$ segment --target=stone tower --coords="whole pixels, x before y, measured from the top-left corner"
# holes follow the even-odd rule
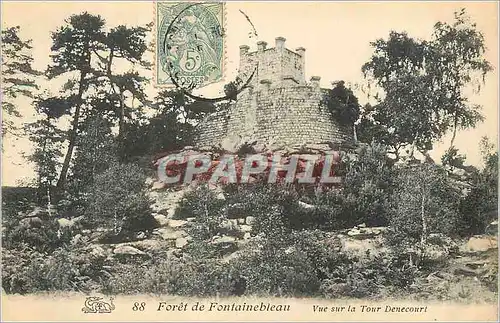
[[[249,76],[255,68],[257,70],[247,88],[238,94],[236,102],[230,105],[229,109],[210,115],[198,126],[196,146],[215,146],[220,144],[225,140],[245,142],[258,142],[266,145],[271,144],[280,146],[294,146],[325,143],[351,144],[353,140],[351,127],[342,126],[331,118],[326,108],[321,105],[321,100],[326,90],[320,88],[320,77],[316,76],[311,77],[310,82],[306,82],[305,75],[305,49],[301,47],[292,52],[285,47],[285,38],[278,36],[275,40],[275,46],[267,49],[267,43],[263,41],[257,42],[258,50],[250,53],[248,46],[244,45],[240,46],[240,72],[246,72]]]

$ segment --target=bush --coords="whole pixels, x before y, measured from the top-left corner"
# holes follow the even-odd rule
[[[179,259],[171,257],[148,262],[139,267],[123,264],[116,266],[113,276],[106,284],[106,291],[113,294],[120,293],[132,294],[141,293],[148,293],[191,296],[216,296],[214,295],[227,296],[232,295],[232,289],[233,283],[232,279],[228,273],[228,268],[216,260],[210,259],[194,259],[190,257]]]
[[[320,282],[306,252],[298,248],[284,244],[278,239],[269,239],[264,242],[262,248],[246,253],[240,258],[236,259],[232,264],[234,272],[238,273],[239,277],[244,279],[246,287],[246,294],[252,295],[293,296],[308,296],[315,295],[319,287]]]
[[[342,191],[343,202],[342,207],[342,215],[355,224],[365,223],[369,226],[385,226],[388,222],[389,204],[390,198],[393,192],[394,185],[393,181],[395,173],[392,161],[388,159],[386,150],[384,146],[373,143],[370,145],[363,145],[356,151],[356,155],[348,155],[343,158],[345,170],[345,179]]]
[[[203,185],[192,191],[186,194],[179,204],[179,206],[176,210],[174,216],[175,219],[183,219],[191,217],[195,217],[195,221],[189,231],[190,235],[197,240],[204,240],[209,239],[216,235],[223,233],[222,224],[227,218],[225,210],[225,201],[217,198],[216,193],[212,190],[209,189],[207,185]]]
[[[50,217],[47,211],[37,207],[30,214],[18,215],[18,221],[10,221],[4,224],[3,248],[17,248],[26,245],[40,252],[51,252],[69,242],[70,237],[70,233],[59,231],[60,227],[54,217]]]
[[[489,223],[497,218],[498,202],[498,153],[485,152],[484,157],[485,167],[471,180],[472,188],[465,197],[461,200],[460,205],[461,221],[460,232],[464,235],[482,234]]]
[[[150,208],[151,202],[146,194],[145,175],[139,167],[133,164],[115,164],[107,170],[96,176],[95,180],[90,189],[90,193],[86,202],[87,207],[85,211],[86,222],[91,223],[93,227],[102,227],[113,230],[117,234],[126,236],[138,231],[149,231],[157,225]]]
[[[430,233],[442,233],[446,235],[451,235],[457,233],[459,215],[458,208],[460,193],[449,179],[445,170],[438,166],[427,164],[420,164],[402,168],[397,178],[398,184],[393,196],[393,207],[391,211],[390,228],[388,239],[389,244],[405,247],[411,247],[426,241]]]
[[[10,250],[4,249],[2,255],[3,265],[2,276],[3,286],[7,293],[30,293],[42,291],[73,291],[83,289],[82,282],[77,279],[79,272],[75,262],[75,255],[62,248],[55,250],[51,255],[43,254],[26,246],[17,250]]]

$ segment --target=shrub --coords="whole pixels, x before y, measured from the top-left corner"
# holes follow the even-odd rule
[[[3,267],[2,276],[3,286],[8,293],[31,293],[41,291],[61,291],[80,290],[84,289],[82,282],[77,279],[79,272],[75,262],[75,255],[62,248],[55,250],[51,255],[43,254],[26,246],[17,250],[3,250]]]
[[[320,282],[310,261],[306,253],[302,250],[281,244],[279,240],[271,239],[265,241],[261,249],[246,253],[240,258],[233,262],[233,270],[238,273],[239,277],[244,279],[246,286],[246,294],[255,295],[298,296],[315,295],[318,289]]]
[[[106,291],[110,293],[124,293],[128,294],[143,293],[168,294],[172,295],[195,296],[228,296],[232,294],[232,279],[228,274],[227,266],[225,266],[216,260],[206,259],[194,259],[190,257],[179,259],[171,257],[165,259],[153,260],[144,264],[140,267],[123,264],[116,266],[113,276],[106,285]]]
[[[472,179],[471,184],[472,188],[464,198],[460,201],[461,224],[460,228],[462,234],[466,235],[477,234],[482,234],[489,223],[497,218],[498,200],[498,153],[485,152],[483,157],[485,164],[484,168]]]
[[[362,298],[379,296],[384,290],[389,289],[404,291],[408,291],[411,285],[415,280],[418,273],[415,267],[411,266],[404,260],[393,254],[380,254],[376,256],[370,256],[364,259],[348,258],[331,267],[329,277],[323,280],[320,288],[321,294],[328,298],[345,297]]]
[[[195,217],[195,221],[189,230],[190,235],[197,240],[204,240],[209,239],[218,234],[222,234],[222,224],[227,218],[225,210],[225,201],[217,198],[216,193],[212,190],[209,189],[207,185],[203,185],[192,191],[187,193],[181,201],[174,215],[174,218],[179,219],[184,219],[190,217]]]
[[[69,232],[63,232],[59,231],[60,227],[54,217],[49,217],[48,213],[46,210],[39,208],[35,208],[30,216],[24,215],[24,217],[17,221],[10,221],[4,225],[3,235],[3,244],[4,248],[16,248],[26,245],[40,252],[50,252],[62,246],[66,243],[69,242],[70,236]]]
[[[107,170],[96,176],[95,180],[90,189],[90,193],[86,202],[87,208],[85,211],[86,221],[95,227],[100,226],[109,229],[113,229],[115,233],[122,235],[128,235],[133,232],[150,230],[157,225],[150,208],[151,202],[146,194],[145,179],[145,175],[139,167],[133,164],[115,164]]]
[[[395,174],[392,161],[388,159],[386,150],[384,146],[373,143],[370,145],[363,145],[357,150],[356,155],[346,155],[343,160],[345,171],[344,182],[342,192],[343,201],[342,208],[342,215],[356,224],[365,223],[369,226],[384,226],[388,224],[389,201],[392,194],[394,185],[393,180]]]
[[[398,249],[400,253],[409,247],[415,252],[425,247],[428,236],[433,233],[442,233],[446,235],[452,235],[457,233],[459,214],[458,209],[460,193],[449,179],[445,170],[439,166],[428,164],[418,164],[401,168],[397,179],[398,183],[393,196],[390,224],[390,229],[387,236],[387,242]]]

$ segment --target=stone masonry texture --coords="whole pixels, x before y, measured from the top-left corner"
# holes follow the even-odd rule
[[[331,118],[327,108],[319,104],[326,90],[319,87],[320,78],[314,75],[308,83],[305,79],[305,48],[299,48],[294,51],[285,48],[285,39],[277,36],[274,48],[267,48],[266,42],[259,42],[257,51],[249,52],[249,46],[240,46],[240,72],[249,75],[255,70],[254,76],[248,87],[238,94],[236,102],[231,103],[229,108],[210,115],[198,125],[195,145],[199,147],[204,146],[218,146],[225,138],[245,142],[252,142],[256,141],[264,144],[293,145],[315,144],[328,142],[341,144],[353,142],[352,129],[341,125]]]

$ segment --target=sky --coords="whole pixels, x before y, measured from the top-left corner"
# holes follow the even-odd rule
[[[239,59],[239,45],[246,44],[255,50],[257,40],[265,40],[273,48],[275,38],[281,36],[286,38],[285,46],[291,50],[301,46],[306,49],[305,71],[307,80],[312,76],[321,76],[321,87],[330,87],[331,81],[342,80],[352,84],[365,84],[360,67],[368,61],[372,53],[371,42],[379,38],[387,38],[391,30],[408,32],[410,36],[422,39],[430,39],[434,23],[441,21],[452,22],[454,12],[464,7],[484,35],[487,48],[485,56],[493,65],[494,71],[488,75],[480,94],[470,96],[471,102],[482,105],[485,121],[474,129],[458,132],[455,146],[467,156],[467,163],[480,166],[481,160],[478,143],[483,135],[496,144],[498,136],[498,2],[471,2],[376,2],[283,2],[226,2],[226,71],[229,80],[235,73]],[[1,1],[2,28],[20,26],[22,39],[32,39],[34,67],[43,70],[50,62],[51,33],[61,26],[68,17],[85,11],[103,16],[109,28],[118,25],[138,26],[154,21],[154,3],[149,1],[123,2],[45,2]],[[31,152],[32,146],[27,138],[16,139],[6,138],[3,144],[2,165],[2,185],[21,185],[34,176],[34,167],[23,159],[22,154]],[[34,109],[28,100],[19,100],[19,109],[23,117],[18,123],[33,121]],[[438,160],[449,145],[451,134],[434,146],[431,156]],[[239,10],[249,17],[258,34],[258,39],[248,37],[250,26]],[[363,93],[356,92],[362,105],[368,100]],[[51,88],[54,93],[58,88]]]

